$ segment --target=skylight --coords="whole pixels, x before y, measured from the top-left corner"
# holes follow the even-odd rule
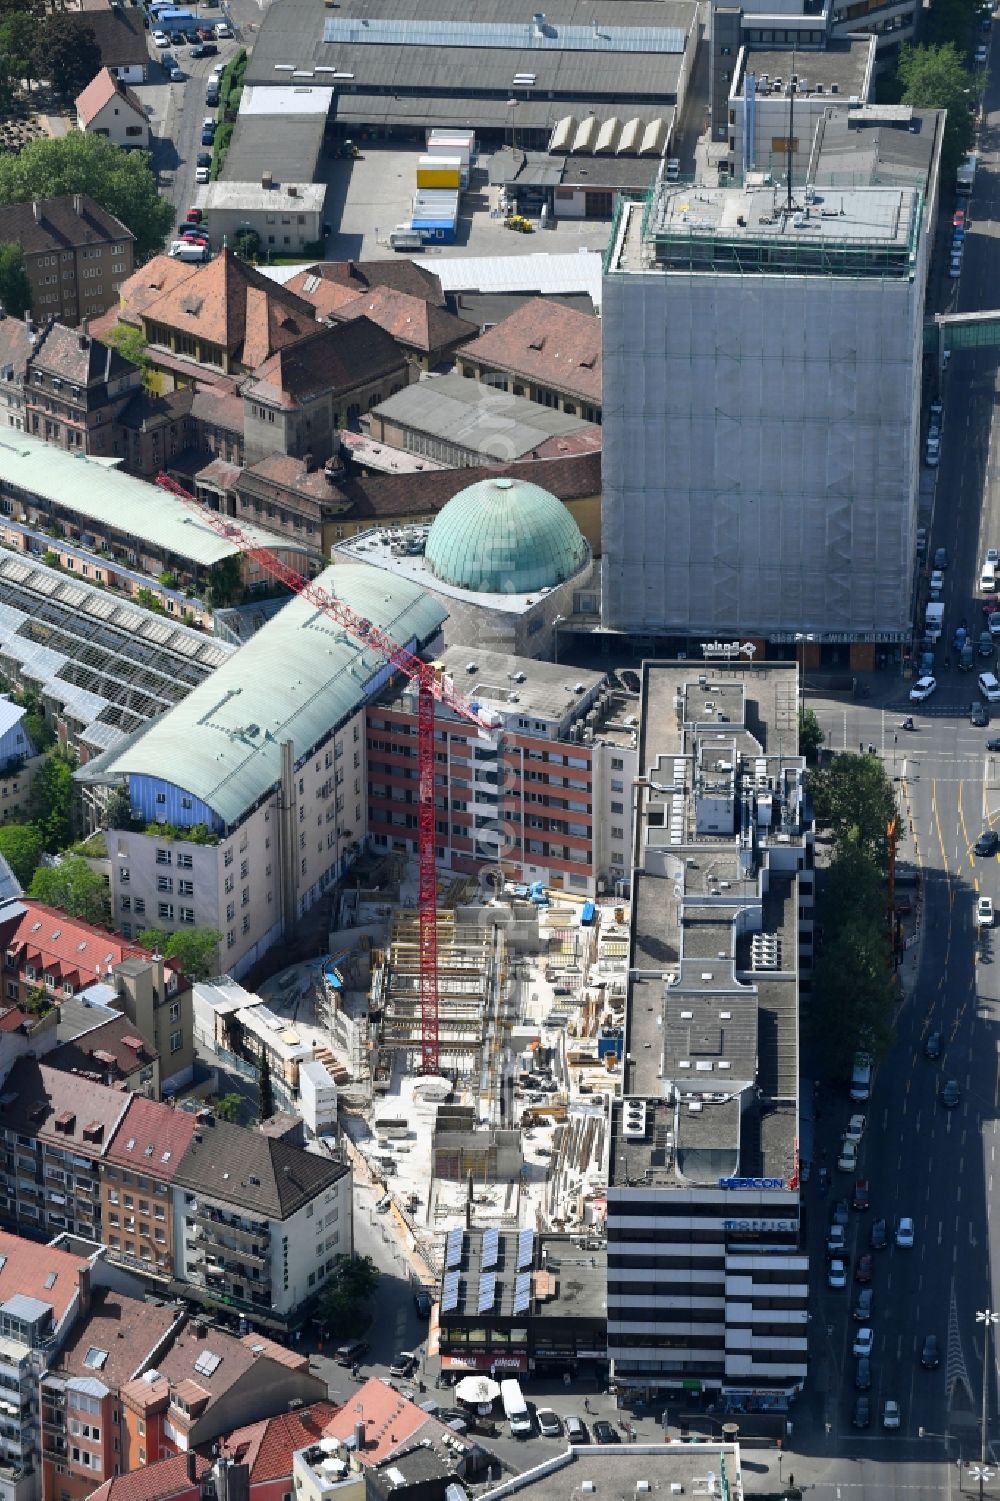
[[[211,1350],[206,1348],[199,1356],[194,1365],[194,1372],[209,1377],[213,1374],[221,1362],[221,1357],[215,1354]]]
[[[109,1352],[99,1347],[89,1347],[83,1361],[84,1366],[93,1370],[97,1370],[102,1369],[108,1358]]]
[[[48,1274],[45,1281],[44,1286],[46,1290],[51,1290],[55,1284],[58,1276],[57,1272],[53,1271]]]

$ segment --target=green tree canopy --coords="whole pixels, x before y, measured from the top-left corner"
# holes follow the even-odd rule
[[[28,892],[29,896],[51,906],[62,909],[70,915],[99,926],[111,927],[111,913],[108,887],[103,878],[81,857],[70,857],[51,867],[39,867],[35,872]]]
[[[243,1101],[241,1096],[236,1092],[226,1094],[218,1099],[213,1108],[219,1119],[229,1122],[239,1123],[243,1108]]]
[[[102,336],[102,342],[115,350],[142,370],[143,383],[147,385],[153,367],[148,352],[148,346],[140,328],[119,321],[115,326]]]
[[[891,1019],[896,996],[890,959],[888,926],[878,909],[870,919],[863,916],[845,923],[828,936],[815,968],[814,989],[817,999],[816,1019],[817,1039],[822,1049],[825,1067],[835,1076],[847,1077],[855,1051],[862,1047],[877,1056],[884,1052],[891,1038]]]
[[[12,242],[0,242],[0,302],[7,313],[14,317],[20,318],[30,309],[32,294],[24,263],[23,253],[19,244]]]
[[[365,1328],[369,1319],[364,1304],[374,1293],[378,1284],[378,1269],[370,1256],[343,1258],[324,1290],[320,1306],[320,1318],[331,1335],[343,1339],[353,1338]]]
[[[235,233],[233,239],[233,247],[236,254],[246,262],[256,262],[260,255],[261,243],[259,234],[251,228],[240,228]]]
[[[972,144],[973,130],[969,109],[973,87],[971,78],[963,63],[963,56],[952,41],[940,46],[903,46],[896,74],[903,87],[903,102],[919,108],[945,109],[947,114],[942,144],[942,170],[946,179],[953,175],[962,157],[967,154]]]
[[[839,853],[851,841],[872,858],[880,872],[886,869],[888,824],[896,814],[896,798],[882,763],[876,756],[843,753],[834,757],[829,767],[808,772],[808,784],[818,825],[831,831]]]
[[[102,67],[101,51],[92,27],[81,25],[77,17],[63,12],[47,15],[38,25],[33,55],[34,65],[39,76],[48,80],[57,94],[64,99],[73,99],[95,76]]]
[[[0,853],[7,861],[15,877],[25,890],[29,887],[43,851],[42,837],[38,829],[32,824],[11,823],[0,827]]]
[[[166,958],[176,960],[187,977],[193,980],[203,980],[218,972],[218,951],[222,935],[216,930],[205,927],[193,927],[170,933],[156,929],[146,929],[139,934],[137,940],[143,947],[156,950]]]
[[[63,138],[35,140],[16,156],[0,154],[0,205],[72,193],[86,193],[124,223],[135,237],[137,259],[159,251],[175,217],[171,204],[158,196],[156,182],[145,153],[123,151],[106,139],[73,130]]]
[[[57,748],[51,753],[34,774],[29,795],[28,808],[32,820],[40,830],[47,853],[58,853],[72,842],[72,819],[74,790],[72,777],[74,761]]]
[[[35,76],[34,61],[34,51],[37,26],[35,20],[25,12],[6,14],[0,10],[0,54],[5,57],[11,74],[29,85]]]
[[[264,1051],[262,1055],[259,1077],[259,1117],[261,1121],[267,1120],[274,1112],[274,1101],[268,1052]]]
[[[820,748],[824,742],[825,736],[820,726],[818,718],[812,709],[806,708],[801,711],[799,717],[799,753],[804,756],[809,764],[814,764],[818,758]]]

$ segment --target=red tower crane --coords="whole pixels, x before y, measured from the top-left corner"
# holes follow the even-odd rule
[[[283,562],[275,553],[254,541],[235,521],[203,505],[167,474],[159,473],[156,483],[179,499],[219,536],[232,544],[264,570],[327,615],[359,643],[378,652],[392,668],[405,674],[417,686],[418,704],[417,722],[418,780],[419,953],[422,1071],[438,1073],[440,1066],[439,1008],[437,958],[437,907],[434,786],[434,730],[435,702],[441,702],[479,729],[495,734],[497,728],[434,667],[394,641],[390,634]]]

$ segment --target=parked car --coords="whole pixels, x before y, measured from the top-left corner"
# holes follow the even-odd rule
[[[988,60],[988,50],[985,45],[981,44],[975,49],[975,62],[977,66],[985,66]]]
[[[197,154],[196,161],[197,166],[202,167],[210,168],[212,163],[212,153],[202,151]]]
[[[196,184],[207,184],[210,179],[210,169],[206,166],[196,166],[195,179]]]
[[[582,1444],[587,1442],[589,1437],[588,1430],[577,1414],[571,1414],[564,1415],[563,1424],[567,1438],[571,1444]]]
[[[857,1164],[858,1145],[853,1141],[844,1136],[842,1141],[837,1166],[840,1171],[849,1173],[855,1171]]]
[[[430,1294],[427,1289],[421,1287],[416,1290],[414,1294],[414,1302],[417,1314],[422,1318],[429,1318],[432,1308],[432,1299]]]
[[[898,1403],[892,1399],[886,1399],[884,1403],[882,1421],[883,1427],[888,1430],[900,1429],[900,1411]]]
[[[873,1256],[871,1252],[864,1252],[858,1259],[855,1270],[855,1281],[862,1285],[870,1283],[873,1275]]]
[[[619,1435],[610,1422],[604,1419],[597,1419],[592,1426],[593,1435],[597,1444],[606,1445],[619,1443]]]
[[[983,702],[976,700],[970,706],[970,723],[976,727],[986,727],[990,721],[989,711]]]
[[[845,1139],[851,1140],[859,1144],[864,1134],[866,1123],[866,1116],[862,1113],[856,1113],[850,1117],[847,1129],[844,1134]]]
[[[541,1407],[536,1410],[536,1417],[540,1433],[543,1437],[551,1437],[558,1438],[563,1434],[563,1426],[559,1417],[551,1408]]]
[[[203,127],[201,133],[200,139],[202,145],[212,145],[214,142],[214,136],[215,132],[214,128]]]
[[[864,1212],[870,1207],[870,1196],[869,1181],[863,1178],[856,1181],[852,1197],[852,1207],[855,1211]]]
[[[887,1224],[885,1218],[879,1218],[873,1222],[870,1233],[870,1245],[873,1250],[884,1250],[888,1244],[888,1237]]]
[[[827,1243],[827,1256],[832,1257],[843,1258],[846,1253],[846,1231],[843,1226],[834,1224],[829,1229]]]
[[[873,1328],[869,1326],[863,1326],[856,1331],[851,1352],[856,1357],[870,1358],[873,1350],[874,1338]]]
[[[217,38],[222,39],[233,38],[233,33],[231,27],[225,22],[218,22],[215,27],[215,33]]]
[[[869,1357],[863,1356],[856,1360],[854,1383],[856,1390],[863,1393],[871,1389],[871,1362]]]
[[[839,1259],[830,1261],[828,1269],[828,1286],[834,1290],[841,1290],[847,1287],[847,1277],[845,1263]]]
[[[992,899],[983,895],[977,899],[975,914],[975,924],[982,928],[992,927],[994,920],[994,911]]]
[[[850,1219],[849,1207],[846,1200],[842,1199],[834,1202],[831,1213],[831,1223],[835,1225],[840,1225],[846,1228],[849,1223]]]
[[[214,27],[201,26],[197,28],[197,34],[200,41],[205,41],[214,40],[215,36]]]
[[[419,1365],[419,1358],[411,1351],[401,1351],[392,1361],[389,1367],[390,1376],[406,1379],[412,1375]]]
[[[874,1294],[874,1290],[869,1286],[864,1286],[858,1295],[853,1314],[854,1321],[863,1322],[871,1318]]]
[[[334,1358],[340,1366],[350,1367],[358,1363],[367,1352],[369,1347],[366,1341],[360,1340],[355,1340],[339,1347],[335,1352]]]
[[[949,565],[949,556],[946,547],[939,547],[935,551],[933,556],[932,565],[935,568],[946,569]]]
[[[152,39],[155,45],[160,49],[169,48],[170,44],[170,37],[164,31],[157,29],[152,32]]]
[[[870,1425],[870,1400],[864,1396],[860,1396],[855,1400],[852,1418],[852,1426],[861,1429],[867,1429]]]

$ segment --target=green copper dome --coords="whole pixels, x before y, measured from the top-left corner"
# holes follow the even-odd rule
[[[443,582],[472,591],[486,593],[530,594],[557,584],[572,576],[588,559],[588,546],[574,519],[556,496],[536,485],[506,476],[477,482],[453,496],[429,528],[425,556],[430,571]]]

